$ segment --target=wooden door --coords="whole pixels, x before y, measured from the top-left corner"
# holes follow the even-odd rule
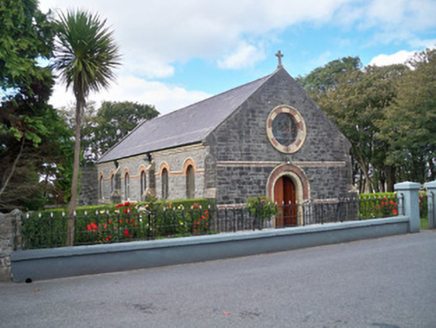
[[[297,225],[297,215],[296,196],[295,185],[292,180],[292,179],[286,176],[281,176],[276,182],[274,188],[274,199],[277,203],[279,207],[280,214],[276,217],[276,227],[281,227]]]

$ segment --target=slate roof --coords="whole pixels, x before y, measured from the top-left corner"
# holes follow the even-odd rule
[[[200,142],[241,105],[264,83],[273,75],[278,71],[272,74],[222,93],[184,108],[139,124],[135,129],[104,154],[96,163],[101,163],[146,153]]]

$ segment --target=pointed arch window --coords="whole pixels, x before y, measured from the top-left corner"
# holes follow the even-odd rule
[[[126,173],[125,176],[125,182],[124,180],[125,187],[124,185],[125,193],[125,200],[128,200],[130,196],[130,182],[129,173]]]
[[[103,176],[100,176],[99,183],[99,191],[98,189],[99,194],[99,198],[102,199],[103,199]]]
[[[194,169],[192,165],[190,165],[187,167],[186,174],[186,195],[188,199],[195,198],[195,174]]]
[[[114,174],[112,174],[110,180],[110,188],[111,196],[114,191]]]
[[[145,199],[145,193],[147,185],[146,184],[146,175],[145,171],[141,171],[140,182],[140,196],[142,201],[146,200]]]
[[[162,199],[168,199],[169,194],[168,171],[165,167],[162,171],[161,177],[162,183]]]

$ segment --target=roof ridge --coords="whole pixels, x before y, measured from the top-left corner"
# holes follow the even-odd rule
[[[257,79],[253,81],[248,82],[244,84],[233,88],[222,92],[204,99],[175,110],[171,112],[165,114],[161,116],[156,117],[149,121],[160,119],[164,117],[167,117],[173,114],[180,112],[180,111],[189,109],[191,107],[196,106],[201,103],[206,101],[210,101],[212,99],[217,97],[222,96],[230,92],[233,92],[238,89],[242,88],[266,78],[268,78],[276,73],[276,71],[273,73]]]

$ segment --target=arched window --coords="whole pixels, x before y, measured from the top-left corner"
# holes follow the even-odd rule
[[[141,171],[140,182],[140,196],[141,200],[145,200],[145,195],[144,195],[146,188],[146,173],[143,171]]]
[[[168,197],[168,171],[165,167],[162,171],[161,177],[162,181],[162,199],[167,199]]]
[[[195,198],[195,174],[194,169],[192,165],[190,165],[187,167],[186,174],[186,194],[188,199],[193,198]]]
[[[100,176],[99,183],[99,188],[98,190],[99,194],[99,198],[102,199],[103,199],[103,176]]]
[[[125,200],[128,200],[130,196],[130,188],[129,173],[126,173],[125,176],[125,182],[124,180],[125,188]]]
[[[112,174],[110,180],[110,188],[111,196],[114,191],[114,174]]]

